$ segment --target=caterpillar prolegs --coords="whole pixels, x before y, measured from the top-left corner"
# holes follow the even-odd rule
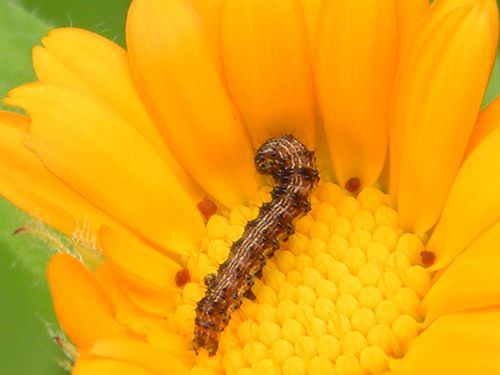
[[[261,272],[267,258],[271,258],[280,245],[280,241],[286,241],[293,232],[295,220],[310,211],[310,195],[319,178],[315,162],[314,152],[310,151],[298,140],[290,135],[267,140],[257,151],[255,157],[255,165],[259,173],[272,176],[276,184],[271,192],[272,200],[261,206],[257,218],[248,222],[245,227],[243,236],[232,244],[227,260],[220,265],[216,274],[210,274],[204,279],[207,287],[205,296],[197,303],[193,344],[195,352],[204,347],[212,357],[217,352],[219,336],[227,325],[232,313],[241,306],[243,294],[251,292],[255,276]]]

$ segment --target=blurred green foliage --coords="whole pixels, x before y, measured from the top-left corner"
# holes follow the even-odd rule
[[[96,32],[124,46],[124,33],[126,13],[131,0],[107,0],[101,1],[79,0],[19,0],[18,3],[24,6],[24,8],[34,12],[37,17],[46,21],[59,27],[68,26],[83,28]]]
[[[64,357],[48,334],[45,323],[55,322],[50,303],[50,297],[42,266],[49,260],[49,251],[43,243],[23,234],[13,235],[14,230],[23,226],[29,218],[4,200],[0,200],[0,270],[1,277],[0,284],[0,297],[2,302],[0,311],[0,374],[61,374],[65,373],[56,361]],[[19,253],[23,253],[23,257],[19,257]]]

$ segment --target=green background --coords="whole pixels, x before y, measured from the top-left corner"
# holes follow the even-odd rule
[[[47,333],[46,323],[55,322],[50,303],[48,288],[45,279],[45,266],[50,254],[46,246],[40,241],[25,235],[13,235],[12,232],[26,223],[29,218],[0,197],[0,374],[12,375],[51,374],[65,374],[58,362],[65,357]],[[83,27],[101,34],[124,45],[124,23],[129,0],[20,0],[16,1],[0,0],[0,95],[4,97],[8,89],[22,83],[34,80],[31,64],[31,49],[50,28],[65,26]],[[500,92],[500,63],[497,59],[495,72],[484,103],[489,101]]]

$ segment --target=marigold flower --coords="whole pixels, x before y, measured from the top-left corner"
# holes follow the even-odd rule
[[[493,0],[435,0],[431,6],[424,0],[349,1],[247,0],[133,0],[127,17],[127,50],[91,32],[72,28],[53,30],[32,53],[38,81],[12,90],[4,103],[24,109],[29,116],[0,112],[0,194],[66,235],[74,235],[76,257],[63,252],[53,255],[47,272],[55,310],[62,328],[76,348],[73,374],[306,374],[499,374],[500,280],[500,194],[500,100],[495,100],[480,113],[480,106],[495,58],[498,34],[498,11]],[[252,289],[256,300],[245,299],[221,335],[217,354],[210,358],[204,349],[196,356],[192,343],[196,304],[205,292],[204,277],[217,269],[269,193],[265,180],[256,174],[253,162],[254,151],[267,139],[291,133],[315,151],[322,178],[312,197],[311,212],[296,223],[295,233],[269,261]],[[85,232],[97,237],[91,242]],[[90,262],[89,251],[97,252]]]

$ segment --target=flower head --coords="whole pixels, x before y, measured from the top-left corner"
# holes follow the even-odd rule
[[[76,348],[74,374],[119,373],[150,374],[186,373],[381,374],[492,374],[500,372],[497,356],[500,316],[498,309],[499,227],[500,101],[496,100],[480,113],[480,106],[495,56],[498,33],[498,11],[493,0],[437,0],[430,6],[422,0],[356,2],[345,0],[306,1],[254,0],[133,0],[127,18],[127,51],[96,34],[73,28],[53,30],[32,53],[38,81],[12,90],[4,102],[24,109],[30,117],[0,112],[1,194],[66,235],[74,235],[76,257],[62,252],[53,256],[48,273],[55,310],[62,328]],[[270,194],[268,182],[254,170],[254,153],[264,141],[291,133],[315,153],[321,178],[311,198],[310,212],[295,223],[295,232],[268,261],[220,336],[215,356],[193,349],[196,305],[211,284],[210,277],[226,259],[258,214],[278,194],[295,194],[293,190]],[[88,251],[100,254],[90,266]],[[263,234],[270,221],[259,219]]]

